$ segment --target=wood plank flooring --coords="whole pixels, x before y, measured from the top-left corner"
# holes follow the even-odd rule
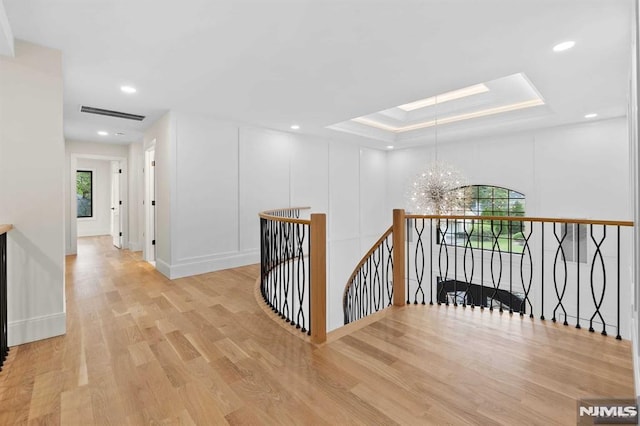
[[[108,237],[79,239],[79,255],[67,258],[67,335],[12,348],[5,370],[0,373],[0,424],[90,425],[196,424],[200,425],[237,424],[326,424],[331,425],[354,424],[505,424],[576,424],[576,399],[583,397],[628,397],[634,396],[630,343],[568,327],[492,312],[450,307],[410,306],[390,309],[373,321],[348,333],[334,334],[326,344],[315,347],[280,327],[261,309],[254,296],[257,265],[170,281],[140,259],[139,254],[113,248]]]

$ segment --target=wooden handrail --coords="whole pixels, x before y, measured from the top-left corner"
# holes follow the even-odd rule
[[[289,208],[285,208],[265,211],[259,213],[259,217],[265,219],[289,223],[305,224],[310,225],[311,221],[310,219],[288,218],[285,217],[275,216],[274,213],[283,212],[294,210],[310,210],[310,207],[293,207]]]
[[[554,218],[536,217],[514,216],[482,216],[460,215],[430,215],[406,214],[404,218],[444,219],[490,221],[488,220],[501,221],[530,222],[557,223],[565,223],[588,224],[631,227],[634,226],[634,221],[628,221],[599,220],[585,219]]]
[[[13,225],[9,224],[0,224],[0,235],[6,233],[12,229],[13,229]]]

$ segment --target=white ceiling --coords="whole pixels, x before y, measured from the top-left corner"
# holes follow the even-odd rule
[[[596,112],[602,119],[626,114],[631,45],[632,0],[265,0],[3,0],[14,37],[62,50],[65,85],[65,136],[70,139],[118,142],[140,140],[143,131],[167,109],[195,112],[285,131],[295,122],[301,126],[299,132],[337,138],[347,138],[326,126],[445,92],[521,72],[525,73],[543,97],[549,112],[535,117],[488,117],[450,125],[438,134],[443,140],[581,121],[585,113]],[[91,116],[77,112],[81,104],[149,116],[141,123]],[[556,43],[574,39],[576,47],[559,54],[551,50]],[[124,95],[118,88],[127,83],[138,88],[136,95]],[[96,130],[123,131],[125,136],[99,137]],[[371,140],[373,146],[385,147],[386,142]]]
[[[479,118],[501,113],[501,120],[513,117],[512,111],[519,111],[519,119],[536,117],[544,113],[550,114],[548,108],[544,108],[544,100],[523,73],[518,73],[483,83],[434,96],[411,103],[380,111],[329,126],[332,129],[381,140],[399,146],[407,145],[405,142],[421,141],[428,139],[433,127],[448,127],[465,120],[479,120]],[[534,108],[525,110],[525,115],[522,110],[526,108]]]

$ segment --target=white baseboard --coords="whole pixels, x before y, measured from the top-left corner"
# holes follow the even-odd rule
[[[164,261],[162,260],[157,258],[156,261],[156,270],[167,277],[167,278],[172,279],[171,276],[171,266]]]
[[[166,264],[160,266],[160,260],[156,265],[158,270],[171,279],[174,279],[201,274],[258,263],[260,260],[258,250],[239,253],[228,253],[182,260],[181,262],[170,266],[168,275],[161,270]]]
[[[9,346],[13,346],[44,339],[61,335],[66,334],[66,312],[54,314],[10,322],[8,324],[8,340]]]
[[[82,237],[101,236],[110,235],[111,231],[108,229],[99,229],[95,230],[89,229],[91,230],[78,231],[77,236],[78,237]]]

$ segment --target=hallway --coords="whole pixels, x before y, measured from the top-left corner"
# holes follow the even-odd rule
[[[586,397],[634,397],[630,343],[580,330],[509,315],[442,306],[391,308],[377,320],[343,337],[329,335],[329,343],[316,348],[275,324],[256,302],[254,291],[259,269],[256,265],[170,281],[140,259],[140,254],[113,248],[109,236],[78,239],[78,256],[66,257],[67,335],[12,348],[7,363],[0,375],[0,424],[225,424],[575,424],[576,399]]]

